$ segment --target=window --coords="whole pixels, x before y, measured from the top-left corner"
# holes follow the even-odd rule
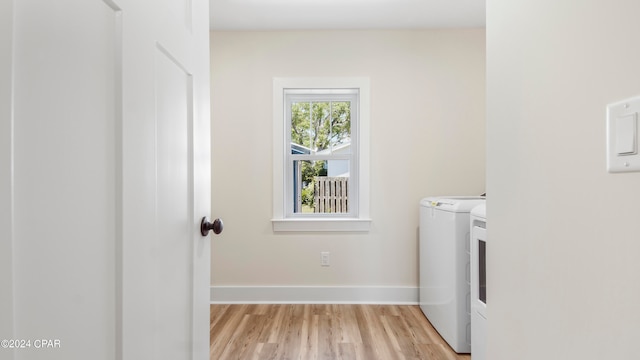
[[[324,216],[337,217],[357,215],[357,176],[351,176],[357,174],[357,159],[358,89],[285,89],[285,131],[289,138],[285,142],[287,147],[285,188],[286,196],[286,217],[309,216]]]
[[[368,168],[369,98],[368,79],[359,78],[285,79],[276,78],[274,82],[274,208],[273,225],[275,231],[367,231],[369,226],[368,211]]]

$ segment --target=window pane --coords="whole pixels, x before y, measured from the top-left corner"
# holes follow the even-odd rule
[[[331,103],[327,102],[294,102],[291,106],[291,132],[292,154],[321,152],[329,148],[329,142],[331,127],[329,119]],[[306,149],[307,152],[298,152],[293,148],[300,149]]]
[[[351,153],[350,145],[351,141],[351,113],[350,109],[351,103],[347,101],[348,102],[332,102],[331,104],[332,114],[331,119],[330,147],[334,153],[347,154]]]
[[[310,148],[316,152],[322,152],[329,148],[330,126],[329,116],[330,112],[330,102],[312,102],[311,130],[309,133],[311,138],[310,140],[311,144]]]
[[[295,160],[293,163],[293,205],[294,213],[347,213],[349,204],[348,198],[349,188],[349,160],[332,160],[310,161]]]
[[[311,141],[310,140],[310,103],[306,102],[300,102],[296,103],[292,103],[291,108],[291,154],[309,154]]]

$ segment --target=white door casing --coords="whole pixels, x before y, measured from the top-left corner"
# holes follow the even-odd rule
[[[3,55],[0,59],[0,77],[11,75],[9,91],[3,82],[0,91],[0,135],[0,189],[2,226],[2,250],[12,254],[2,266],[9,274],[0,275],[0,285],[8,285],[0,300],[9,310],[0,310],[1,320],[8,319],[0,328],[2,338],[30,341],[29,349],[0,349],[0,358],[17,359],[208,359],[208,333],[209,239],[199,235],[199,218],[210,213],[210,194],[208,4],[207,0],[65,0],[54,2],[23,0],[3,3],[2,23],[12,35],[0,37]],[[35,348],[37,339],[58,340],[58,348]],[[7,48],[11,58],[3,57]]]

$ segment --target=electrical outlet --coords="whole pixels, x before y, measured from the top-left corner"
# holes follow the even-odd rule
[[[321,266],[327,267],[330,266],[330,253],[328,252],[321,252]]]

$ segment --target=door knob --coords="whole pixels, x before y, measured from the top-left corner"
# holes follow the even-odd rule
[[[213,223],[209,222],[208,218],[207,217],[203,217],[201,221],[201,226],[200,228],[202,236],[207,236],[210,230],[212,230],[216,234],[220,234],[223,230],[223,222],[222,220],[218,218],[213,221]]]

